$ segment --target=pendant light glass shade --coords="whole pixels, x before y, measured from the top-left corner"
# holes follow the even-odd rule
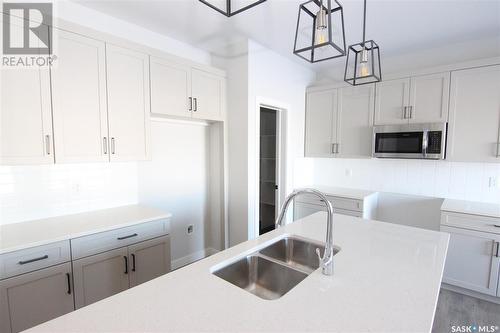
[[[378,45],[372,40],[366,41],[365,37],[366,31],[366,0],[364,2],[363,38],[361,43],[350,45],[348,49],[344,80],[348,83],[355,86],[382,81],[380,58],[380,50]]]
[[[310,0],[300,5],[297,23],[294,47],[294,54],[312,63],[344,56],[346,52],[343,11],[342,6],[335,0]]]
[[[235,15],[253,7],[268,0],[198,0],[202,3],[222,14],[228,17]]]

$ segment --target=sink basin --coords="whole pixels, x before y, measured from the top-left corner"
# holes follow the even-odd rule
[[[255,255],[251,255],[222,268],[212,273],[236,286],[241,288],[263,299],[270,300],[277,299],[284,295],[305,278],[309,275],[308,274],[288,267],[279,263]]]
[[[259,251],[262,255],[285,263],[289,266],[310,273],[319,267],[319,260],[315,250],[319,248],[322,255],[324,250],[324,245],[319,244],[306,241],[293,237],[286,237],[278,241]],[[334,256],[338,251],[338,249],[334,248]]]

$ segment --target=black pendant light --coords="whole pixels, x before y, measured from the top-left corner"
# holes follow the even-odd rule
[[[342,6],[335,0],[310,0],[300,5],[297,24],[294,47],[294,54],[312,63],[344,56],[346,52],[343,11]]]
[[[348,83],[355,86],[382,81],[380,58],[380,53],[379,46],[372,40],[366,40],[366,0],[364,0],[363,32],[363,39],[361,43],[351,45],[348,49],[344,80]]]
[[[228,17],[235,15],[253,7],[262,3],[267,0],[258,0],[248,3],[248,1],[234,0],[198,0],[202,3],[206,5],[220,13]],[[245,2],[245,5],[241,5],[241,2]],[[238,4],[240,5],[235,5],[235,3]]]

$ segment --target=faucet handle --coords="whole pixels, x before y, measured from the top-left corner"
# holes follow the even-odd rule
[[[316,248],[316,253],[318,257],[319,261],[319,265],[321,268],[323,261],[323,259],[320,253],[320,249],[318,248]]]

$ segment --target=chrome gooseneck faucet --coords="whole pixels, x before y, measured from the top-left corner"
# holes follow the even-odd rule
[[[309,188],[304,188],[295,190],[289,195],[286,198],[281,208],[280,213],[276,221],[276,227],[280,227],[284,225],[284,219],[288,208],[293,199],[300,194],[313,194],[319,197],[322,202],[324,203],[327,208],[328,213],[327,220],[327,224],[326,243],[325,250],[322,257],[318,248],[316,249],[323,275],[333,275],[333,258],[334,254],[333,237],[333,208],[331,204],[323,193],[317,190]]]

